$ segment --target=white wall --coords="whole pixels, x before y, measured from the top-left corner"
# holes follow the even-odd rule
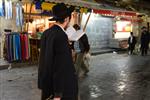
[[[109,43],[109,40],[112,39],[112,25],[113,27],[112,21],[113,19],[112,18],[102,17],[100,15],[92,13],[88,23],[87,25],[86,32],[87,33],[91,48],[99,48],[108,47]],[[88,14],[83,14],[81,25],[84,26],[88,16]]]

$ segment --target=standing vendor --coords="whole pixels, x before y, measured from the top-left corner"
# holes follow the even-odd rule
[[[41,39],[42,33],[43,32],[40,32],[39,28],[36,29],[36,33],[39,39],[40,37]]]

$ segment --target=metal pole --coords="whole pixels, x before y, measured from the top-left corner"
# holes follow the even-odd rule
[[[31,3],[29,15],[28,20],[27,29],[27,33],[28,31],[29,25],[29,21],[31,17],[31,14],[33,3]]]
[[[85,31],[87,25],[91,15],[91,12],[88,17],[84,26],[83,31]]]

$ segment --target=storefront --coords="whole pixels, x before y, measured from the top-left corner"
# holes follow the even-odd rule
[[[109,38],[108,42],[107,47],[116,48],[126,48],[128,47],[127,40],[130,35],[130,32],[133,32],[135,36],[138,36],[139,34],[139,19],[137,17],[137,13],[135,12],[124,11],[106,10],[100,9],[102,10],[94,10],[94,12],[103,16],[107,18],[107,17],[111,17],[109,18],[112,19],[112,24],[111,24],[112,26],[110,30],[110,33],[109,33],[111,37]],[[107,27],[110,25],[106,26]],[[102,25],[103,27],[103,24]]]
[[[91,47],[92,48],[105,48],[110,46],[111,40],[115,39],[127,38],[129,35],[129,33],[122,35],[120,35],[124,33],[119,33],[121,28],[119,24],[121,23],[116,17],[125,15],[128,16],[135,16],[137,15],[133,12],[120,12],[108,10],[102,10],[98,7],[101,5],[97,3],[87,2],[87,0],[78,1],[69,0],[71,1],[65,0],[63,2],[68,5],[69,6],[71,5],[76,6],[75,11],[72,15],[71,25],[76,24],[81,24],[82,28],[86,31],[86,33],[88,36]],[[21,7],[24,11],[23,20],[24,18],[23,22],[17,21],[17,19],[12,20],[11,18],[6,25],[6,28],[13,29],[12,30],[12,32],[24,32],[28,34],[30,46],[29,45],[30,50],[28,51],[32,54],[29,54],[32,60],[32,58],[37,58],[34,60],[38,60],[39,46],[40,36],[38,33],[42,34],[43,31],[53,25],[53,22],[48,21],[51,15],[50,11],[55,4],[61,2],[60,0],[50,0],[52,1],[47,0],[45,0],[50,2],[32,2],[28,0],[28,1],[23,0],[21,3],[20,1]],[[127,23],[127,31],[130,32],[130,31],[134,30],[132,26],[133,26],[131,22],[131,24],[126,22],[123,23]],[[5,25],[1,25],[1,29],[0,27],[1,33],[5,28],[3,28]],[[17,1],[15,1],[14,5],[15,7]],[[1,18],[1,21],[5,21],[2,19],[5,17]],[[126,32],[126,27],[125,30],[121,30]],[[18,14],[23,14],[23,12],[22,12]],[[114,22],[116,23],[118,24],[114,24]],[[114,36],[113,32],[115,32]],[[20,23],[15,23],[18,22]],[[35,55],[34,57],[32,56]]]

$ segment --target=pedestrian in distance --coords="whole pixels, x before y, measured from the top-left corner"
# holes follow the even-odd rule
[[[40,100],[77,100],[78,96],[78,80],[75,69],[74,64],[72,59],[71,50],[69,46],[68,38],[65,32],[66,27],[67,28],[70,21],[71,16],[71,12],[74,10],[73,7],[69,7],[68,9],[64,3],[58,3],[52,8],[52,12],[54,15],[55,16],[51,19],[49,20],[55,20],[56,22],[52,27],[44,31],[41,38],[40,58],[39,60],[38,79],[38,88],[41,89],[42,95],[42,99]]]
[[[142,56],[147,55],[149,46],[150,36],[149,31],[148,33],[147,27],[142,27],[141,40],[140,38],[141,42],[140,40],[141,44],[141,54]]]
[[[132,55],[134,50],[137,40],[136,42],[136,38],[133,34],[133,32],[130,32],[130,37],[128,39],[128,45],[129,45],[128,50],[129,56],[131,53]]]

